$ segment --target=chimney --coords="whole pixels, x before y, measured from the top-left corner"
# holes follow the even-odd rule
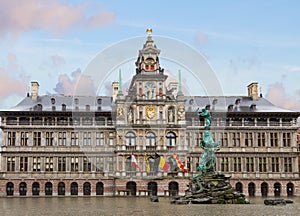
[[[113,100],[114,102],[119,91],[119,83],[117,82],[113,82],[112,85]]]
[[[253,82],[247,86],[248,90],[248,97],[252,97],[253,100],[258,100],[258,84],[257,82]]]
[[[39,89],[39,85],[38,82],[31,82],[31,99],[33,100],[37,100],[38,96]]]

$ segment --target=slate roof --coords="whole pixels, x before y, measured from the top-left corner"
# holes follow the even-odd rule
[[[258,100],[254,100],[250,97],[244,96],[185,96],[185,106],[186,112],[194,112],[197,108],[201,108],[210,105],[211,110],[218,111],[228,111],[229,106],[231,105],[231,111],[236,112],[247,112],[251,111],[256,112],[294,112],[286,109],[279,108],[274,105],[266,99],[262,97],[259,97]],[[75,96],[53,95],[38,96],[38,99],[35,101],[30,98],[32,97],[26,97],[18,104],[14,107],[8,110],[11,111],[29,111],[34,110],[35,105],[42,104],[42,111],[52,111],[52,106],[56,106],[56,111],[62,111],[62,104],[66,104],[66,111],[70,111],[74,110],[77,105],[79,111],[86,111],[86,105],[90,105],[90,111],[97,111],[99,106],[98,99],[101,99],[101,111],[105,111],[110,112],[115,104],[110,96]],[[51,104],[51,99],[55,99],[55,104]],[[79,104],[75,105],[75,99],[78,99],[78,103]],[[253,110],[253,105],[255,107]]]

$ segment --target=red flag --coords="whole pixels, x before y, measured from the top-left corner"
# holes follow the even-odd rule
[[[177,165],[180,169],[182,169],[183,172],[187,172],[187,169],[184,165],[184,163],[183,165],[179,158],[177,154],[174,152],[173,157],[175,158]]]
[[[167,162],[164,158],[163,156],[160,156],[159,168],[165,171],[165,172],[169,172],[168,171],[169,166]]]
[[[139,169],[140,169],[139,164],[138,166],[137,161],[134,155],[134,153],[132,153],[131,160],[132,166],[134,166]]]

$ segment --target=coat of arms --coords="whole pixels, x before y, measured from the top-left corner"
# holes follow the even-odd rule
[[[155,107],[151,105],[149,106],[147,106],[146,109],[146,115],[147,119],[153,119],[155,117],[156,113],[156,107]]]

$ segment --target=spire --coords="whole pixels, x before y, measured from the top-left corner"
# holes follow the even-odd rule
[[[122,94],[122,80],[121,73],[121,69],[119,69],[119,79],[118,86],[119,84],[118,89],[118,94]]]
[[[181,70],[178,70],[178,94],[183,94],[182,91],[181,75]]]

